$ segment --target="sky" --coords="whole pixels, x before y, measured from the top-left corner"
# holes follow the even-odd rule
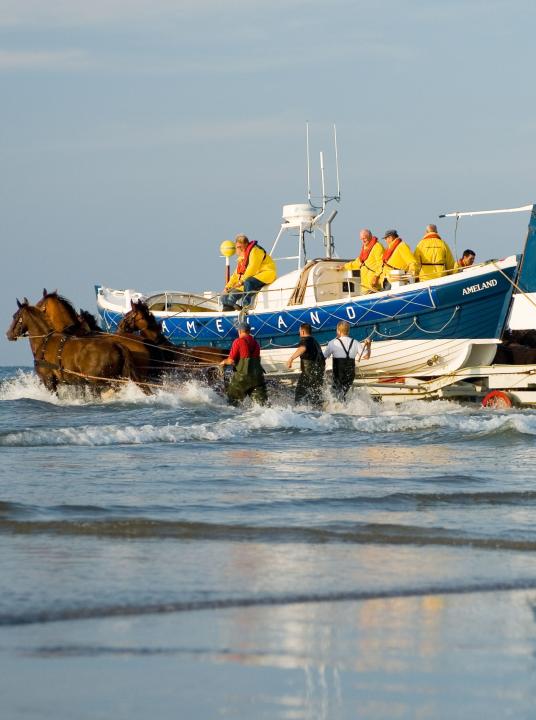
[[[4,320],[0,341],[0,366],[32,363],[27,339],[9,344],[4,334],[16,309],[16,298],[40,299],[43,288],[59,290],[76,305],[95,312],[94,284],[145,291],[222,289],[224,268],[218,249],[221,242],[243,232],[269,249],[279,229],[283,205],[307,200],[305,125],[309,122],[313,193],[319,195],[318,152],[324,151],[328,193],[336,192],[332,126],[337,125],[342,199],[332,228],[339,257],[357,256],[359,229],[369,226],[378,237],[393,226],[413,249],[431,221],[454,249],[454,220],[436,218],[443,212],[516,207],[536,201],[536,99],[533,92],[533,42],[536,6],[531,0],[194,0],[0,0],[0,315]],[[477,251],[477,261],[521,251],[529,215],[523,214],[462,220],[457,235],[458,256],[467,246]],[[322,255],[320,245],[309,250],[312,256]]]

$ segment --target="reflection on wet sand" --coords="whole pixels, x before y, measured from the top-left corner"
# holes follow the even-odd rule
[[[522,655],[531,666],[535,643],[531,611],[523,592],[493,595],[449,596],[432,595],[415,598],[393,598],[341,604],[293,605],[274,608],[251,608],[221,617],[218,626],[220,644],[234,647],[234,652],[219,657],[219,662],[290,672],[283,696],[279,698],[281,713],[276,717],[325,719],[345,716],[364,718],[454,717],[464,704],[477,708],[480,704],[489,705],[491,695],[499,706],[523,704],[525,699],[518,689],[507,687]],[[487,674],[505,644],[511,643],[516,649],[506,662],[511,665],[503,681],[494,669],[492,682]],[[496,628],[505,607],[518,618],[514,623]],[[515,676],[514,685],[531,684],[532,671],[527,664],[523,676]],[[482,653],[487,653],[486,662],[482,663]],[[480,622],[474,622],[475,612]]]

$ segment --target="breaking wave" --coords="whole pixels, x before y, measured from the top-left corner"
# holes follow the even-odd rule
[[[31,428],[0,433],[0,446],[8,447],[31,446],[98,446],[167,443],[236,441],[258,433],[287,432],[327,435],[343,431],[363,436],[382,435],[395,437],[400,433],[436,433],[440,440],[442,432],[456,435],[463,441],[508,433],[536,435],[536,414],[527,412],[494,414],[483,411],[469,413],[459,407],[447,409],[439,400],[441,407],[411,408],[411,413],[402,408],[386,410],[375,408],[374,414],[352,415],[350,407],[346,413],[312,412],[292,407],[252,407],[233,412],[209,389],[189,385],[176,395],[162,391],[161,395],[152,400],[152,404],[181,409],[189,404],[196,405],[209,404],[212,409],[219,404],[219,418],[204,422],[170,422],[160,425],[152,423],[136,424],[131,422],[123,424],[111,423],[96,425],[85,424],[52,428]],[[139,402],[148,403],[144,396]]]

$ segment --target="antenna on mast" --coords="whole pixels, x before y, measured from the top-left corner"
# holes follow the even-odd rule
[[[335,154],[336,166],[337,192],[335,199],[340,202],[340,184],[339,169],[338,148],[337,139],[336,124],[333,125],[334,137]]]
[[[311,197],[310,174],[310,163],[309,140],[309,124],[310,123],[306,122],[306,141],[307,163],[307,195],[309,204],[311,204]]]
[[[322,195],[322,211],[324,211],[326,204],[325,184],[324,169],[324,160],[323,153],[324,152],[320,151],[320,167],[321,173]]]

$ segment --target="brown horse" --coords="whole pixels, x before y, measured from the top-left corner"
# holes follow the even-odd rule
[[[42,298],[34,305],[40,310],[45,313],[54,330],[65,334],[81,336],[90,334],[89,329],[81,320],[72,304],[64,297],[59,295],[57,289],[49,293],[44,287]]]
[[[36,307],[44,313],[55,331],[78,336],[96,335],[104,341],[119,344],[129,350],[138,373],[141,378],[153,377],[159,374],[159,364],[156,355],[140,336],[124,334],[96,333],[92,332],[86,318],[80,318],[72,304],[64,297],[59,295],[57,291],[49,292],[44,288],[43,297],[36,303]]]
[[[119,332],[131,332],[138,331],[147,343],[160,351],[162,365],[184,369],[189,371],[194,370],[212,368],[218,365],[220,361],[228,356],[228,352],[221,349],[208,346],[184,347],[174,346],[162,332],[161,327],[153,314],[142,300],[136,302],[131,300],[131,309],[123,318],[118,327]]]
[[[52,391],[56,391],[59,384],[80,385],[88,385],[98,390],[109,388],[114,380],[121,379],[139,381],[131,356],[128,350],[120,344],[107,342],[98,337],[79,337],[55,332],[44,313],[35,307],[30,305],[25,297],[23,304],[17,300],[18,309],[13,316],[12,322],[6,333],[8,339],[13,341],[20,337],[28,336],[34,359],[34,363],[37,374],[46,387]]]

